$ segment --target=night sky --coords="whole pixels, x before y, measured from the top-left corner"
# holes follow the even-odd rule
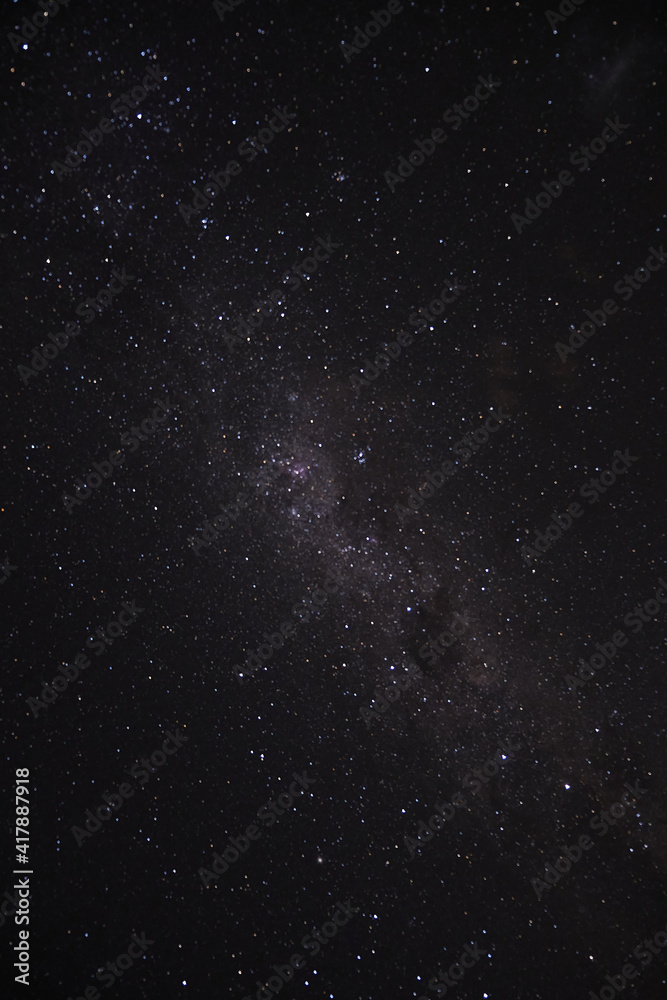
[[[67,998],[416,1000],[560,1000],[663,997],[667,976],[667,801],[665,797],[665,304],[665,10],[660,2],[533,4],[304,4],[296,2],[53,4],[47,18],[31,0],[5,4],[1,247],[4,282],[5,482],[0,577],[4,605],[5,811],[0,926],[7,967],[29,948],[29,975],[8,971],[6,995]],[[29,841],[15,847],[15,783],[26,770],[18,807],[29,806]],[[30,872],[27,902],[18,902],[16,870]]]

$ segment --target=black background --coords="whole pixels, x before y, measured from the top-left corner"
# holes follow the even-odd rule
[[[371,16],[367,6],[245,1],[221,21],[210,3],[121,3],[70,3],[16,53],[5,37],[2,233],[6,482],[2,553],[15,568],[5,581],[6,889],[12,885],[13,770],[31,768],[31,995],[76,998],[139,932],[155,943],[111,990],[133,997],[247,997],[348,897],[361,911],[280,995],[361,998],[434,996],[426,982],[475,941],[487,952],[450,995],[541,1000],[587,995],[618,973],[634,947],[665,927],[664,614],[649,622],[585,688],[569,692],[564,676],[619,629],[631,608],[653,597],[665,572],[663,490],[664,272],[660,269],[584,346],[562,363],[554,346],[568,337],[663,240],[665,14],[660,3],[583,4],[553,32],[541,4],[409,4],[348,63],[340,49]],[[203,888],[198,872],[304,769],[317,784],[216,883]],[[641,802],[539,901],[530,882],[635,780],[648,789]],[[178,209],[274,111],[285,106],[297,117],[204,211],[185,222]],[[520,235],[510,218],[616,115],[630,127]],[[189,740],[100,830],[78,847],[71,832],[173,729]],[[403,841],[510,737],[523,748],[412,860]],[[629,470],[531,567],[520,549],[613,461],[616,449],[637,456]],[[319,236],[341,245],[246,343],[231,348],[224,334],[313,249]],[[24,383],[17,367],[75,316],[77,303],[108,285],[114,266],[134,279],[47,367]],[[52,166],[157,62],[164,78],[136,111],[60,181]],[[392,193],[384,176],[490,73],[502,86]],[[145,611],[113,645],[35,717],[28,702],[132,599]],[[329,568],[343,581],[325,607],[241,687],[232,670],[321,585]],[[495,407],[510,417],[439,492],[401,520],[395,510]],[[166,398],[170,417],[84,503],[67,512],[62,497]],[[350,382],[453,277],[467,289],[368,386]],[[266,467],[281,469],[275,480],[199,555],[189,542]],[[368,728],[360,716],[395,672],[409,672],[411,688]],[[429,669],[417,650],[448,627],[456,610],[467,624],[463,639]],[[662,955],[635,981],[636,996],[662,997],[666,976]],[[4,9],[5,36],[36,9],[23,0]],[[9,955],[19,929],[7,918],[1,947]]]

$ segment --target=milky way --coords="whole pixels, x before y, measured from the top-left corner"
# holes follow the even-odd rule
[[[562,2],[555,13],[533,5],[410,4],[392,0],[392,9],[240,2],[152,7],[125,0],[117,5],[53,4],[48,16],[7,5],[3,247],[5,254],[6,489],[2,572],[9,790],[27,769],[30,806],[30,984],[39,996],[86,997],[106,970],[122,995],[170,1000],[291,996],[326,1000],[431,999],[464,954],[477,956],[450,996],[529,1000],[601,995],[640,943],[664,927],[667,815],[664,799],[664,609],[656,595],[664,567],[664,274],[663,264],[627,298],[614,290],[618,279],[664,253],[664,9],[653,0],[615,6]],[[17,942],[12,867],[25,864],[7,861],[0,926],[9,954]],[[581,490],[610,468],[616,451],[633,455],[627,471],[591,500]],[[656,955],[635,985],[646,1000],[664,995],[664,962]],[[108,970],[135,940],[152,942],[120,977]],[[325,939],[303,966],[292,962],[314,931]],[[349,905],[355,917],[326,937],[331,914]],[[275,802],[275,824],[260,817]]]

